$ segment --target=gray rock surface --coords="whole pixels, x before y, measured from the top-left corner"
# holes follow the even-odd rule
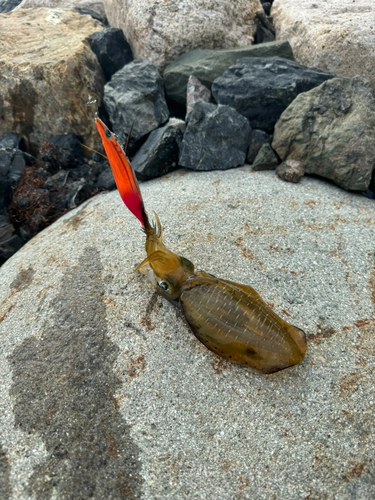
[[[272,58],[245,58],[238,60],[236,64],[232,66],[220,77],[215,80],[212,86],[212,93],[217,103],[234,107],[239,113],[248,118],[252,127],[272,132],[274,126],[281,114],[299,93],[305,92],[319,85],[328,79],[333,78],[332,74],[313,68],[309,68],[293,61],[277,57]]]
[[[211,94],[210,90],[201,83],[195,76],[191,75],[189,78],[187,86],[186,105],[186,111],[185,122],[188,122],[192,111],[194,107],[197,102],[210,102],[211,98]]]
[[[200,102],[195,105],[186,128],[180,148],[179,165],[196,170],[223,170],[245,164],[246,154],[250,142],[251,128],[247,119],[236,112],[233,108],[209,103]]]
[[[187,499],[275,498],[297,500],[304,498],[371,499],[375,497],[374,468],[374,313],[375,282],[373,200],[347,193],[332,184],[304,177],[298,185],[282,182],[271,172],[256,173],[246,167],[224,172],[178,172],[141,185],[148,211],[156,210],[166,228],[165,241],[169,248],[192,260],[196,266],[221,277],[252,285],[282,317],[304,329],[308,336],[308,352],[301,365],[267,376],[218,358],[197,341],[176,308],[158,296],[144,277],[130,273],[144,257],[144,238],[138,221],[126,210],[117,192],[97,196],[62,218],[23,247],[0,270],[0,484],[8,499],[72,498],[78,490],[81,498]]]
[[[171,2],[170,0],[139,0],[135,2],[126,0],[105,0],[106,13],[111,26],[121,28],[130,44],[135,58],[141,60],[148,60],[155,64],[159,71],[163,71],[166,66],[180,55],[196,48],[229,48],[252,44],[254,40],[255,26],[255,12],[261,8],[259,0],[205,0],[197,2],[196,0],[181,0]]]
[[[165,126],[151,132],[145,143],[141,147],[132,159],[131,163],[138,179],[143,181],[162,176],[171,171],[177,168],[179,156],[179,149],[185,129],[185,122],[175,118],[171,118]]]
[[[332,180],[345,189],[365,191],[369,186],[375,163],[375,98],[370,83],[359,76],[352,79],[335,78],[308,92],[299,95],[281,116],[276,126],[272,145],[282,160],[291,159],[304,162],[306,173],[313,173]]]
[[[374,33],[375,5],[373,1],[333,0],[314,0],[314,2],[302,2],[298,0],[275,0],[272,6],[272,14],[276,30],[276,38],[282,40],[288,40],[291,44],[298,62],[330,71],[339,77],[352,77],[359,75],[370,80],[375,92],[375,54]]]
[[[109,116],[115,133],[120,143],[125,143],[131,127],[133,125],[129,146],[133,147],[137,141],[168,120],[169,113],[165,98],[163,82],[156,67],[150,62],[133,61],[114,74],[111,80],[104,86],[104,106]]]
[[[304,175],[304,166],[301,162],[294,160],[287,160],[276,167],[276,174],[282,179],[288,182],[298,183]]]
[[[269,170],[273,170],[277,167],[279,162],[277,157],[270,144],[268,142],[263,144],[260,148],[258,153],[252,165],[253,172],[254,171]]]
[[[171,99],[183,105],[186,105],[186,95],[187,83],[190,75],[194,75],[206,86],[210,89],[215,79],[220,76],[231,66],[236,63],[238,59],[245,57],[272,57],[276,56],[294,60],[293,53],[288,42],[279,41],[264,44],[238,47],[231,49],[214,50],[208,49],[197,49],[187,52],[179,57],[165,68],[163,75],[167,96]]]

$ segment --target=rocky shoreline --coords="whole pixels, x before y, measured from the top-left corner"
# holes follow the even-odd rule
[[[374,409],[375,341],[374,178],[375,156],[375,10],[369,3],[347,0],[303,4],[296,0],[201,0],[136,0],[0,0],[0,195],[0,499],[58,499],[268,499],[365,500],[375,498]],[[128,151],[150,217],[154,209],[162,222],[166,246],[209,274],[252,286],[279,316],[307,333],[307,353],[300,365],[265,376],[214,355],[195,338],[177,307],[158,295],[144,276],[132,272],[145,257],[143,235],[138,220],[127,211],[120,199],[94,123],[96,114],[112,129],[123,146],[133,125]]]

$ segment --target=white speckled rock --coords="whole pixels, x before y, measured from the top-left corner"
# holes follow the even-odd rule
[[[303,498],[374,499],[375,340],[374,336],[375,286],[373,201],[341,190],[334,185],[304,176],[299,184],[284,183],[272,172],[252,172],[248,166],[234,170],[209,172],[180,172],[140,185],[149,212],[155,209],[165,225],[165,244],[193,261],[197,267],[221,277],[252,285],[279,314],[308,333],[308,354],[299,366],[268,376],[218,358],[196,340],[177,308],[155,294],[146,278],[130,273],[144,257],[144,238],[138,221],[124,207],[117,192],[97,196],[60,219],[17,252],[0,270],[0,489],[10,499],[74,498],[78,490],[81,498],[189,499],[299,499]]]
[[[154,63],[160,71],[180,55],[195,48],[229,48],[253,44],[256,29],[255,20],[256,11],[262,9],[259,0],[201,0],[181,0],[172,2],[168,0],[104,0],[109,25],[123,29],[125,36],[131,47],[135,59],[148,60]]]
[[[328,70],[338,76],[349,77],[360,75],[370,80],[375,90],[375,5],[373,1],[356,0],[312,0],[308,2],[302,2],[298,0],[275,0],[272,6],[271,14],[273,17],[277,39],[288,40],[292,47],[295,58],[300,63]]]

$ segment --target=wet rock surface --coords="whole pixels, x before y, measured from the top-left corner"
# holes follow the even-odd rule
[[[186,90],[189,77],[193,75],[199,79],[201,83],[211,89],[212,84],[216,78],[220,76],[231,66],[236,63],[238,59],[245,57],[273,57],[277,56],[293,60],[293,53],[288,42],[280,41],[273,42],[221,50],[197,49],[183,54],[165,68],[163,75],[167,96],[171,99],[183,105],[186,105]]]
[[[164,126],[150,133],[148,138],[138,151],[136,155],[132,158],[131,163],[138,179],[143,181],[159,177],[177,168],[179,157],[179,149],[186,126],[184,121],[172,118]]]
[[[239,166],[244,164],[248,147],[250,142],[251,129],[248,120],[229,107],[201,102],[195,105],[192,112],[180,147],[179,165],[196,170],[212,170],[217,169],[222,170]]]
[[[130,148],[150,132],[166,122],[169,117],[169,111],[165,99],[163,82],[155,66],[149,62],[133,61],[120,69],[104,87],[104,105],[110,119],[115,133],[120,143],[124,144],[131,127],[133,126],[129,143]]]
[[[372,498],[374,494],[374,369],[374,310],[373,201],[313,178],[302,178],[298,185],[282,182],[271,172],[252,172],[250,166],[224,172],[175,172],[141,186],[148,211],[156,210],[166,228],[164,235],[167,246],[213,275],[252,285],[280,316],[307,331],[308,353],[300,366],[267,376],[216,357],[198,342],[175,307],[157,295],[144,277],[129,274],[145,255],[139,222],[126,210],[117,192],[98,196],[62,218],[21,249],[0,269],[0,397],[1,454],[0,483],[12,498],[56,498],[72,495],[73,488],[82,492],[82,498],[217,498],[231,500],[236,497],[329,498],[332,493],[341,498]]]
[[[215,80],[212,86],[212,93],[217,103],[228,105],[236,109],[239,113],[248,118],[252,127],[270,132],[273,130],[274,126],[281,114],[287,107],[300,93],[305,92],[319,85],[328,79],[333,78],[332,74],[313,68],[309,68],[292,61],[278,57],[271,58],[245,58],[238,60],[236,64],[232,66],[220,77]]]
[[[352,79],[338,78],[328,81],[316,88],[297,97],[281,116],[276,126],[272,145],[282,160],[291,159],[300,161],[305,164],[305,172],[317,174],[332,180],[340,186],[346,189],[365,191],[369,186],[375,163],[375,97],[370,83],[359,76]]]

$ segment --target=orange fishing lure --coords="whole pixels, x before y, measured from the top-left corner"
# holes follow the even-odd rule
[[[127,207],[140,221],[146,236],[145,246],[147,257],[136,269],[149,265],[158,291],[163,297],[180,305],[186,319],[197,338],[210,350],[224,358],[246,364],[264,373],[272,373],[297,364],[303,359],[306,351],[306,338],[302,330],[286,322],[275,314],[252,287],[217,278],[203,271],[195,271],[194,266],[189,260],[168,250],[163,243],[161,225],[157,215],[155,225],[150,224],[135,174],[123,150],[105,124],[97,117],[96,124],[100,135],[121,197]]]

